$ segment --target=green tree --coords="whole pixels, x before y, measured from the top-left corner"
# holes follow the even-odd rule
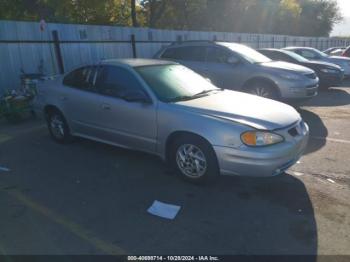
[[[48,21],[77,23],[100,24],[112,24],[132,26],[146,26],[154,28],[235,32],[254,33],[271,33],[312,36],[327,36],[332,30],[333,26],[341,20],[341,16],[336,0],[88,0],[0,0],[0,19],[29,20],[38,21],[42,17]]]

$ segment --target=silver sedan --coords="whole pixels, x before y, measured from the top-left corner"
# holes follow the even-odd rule
[[[192,182],[205,182],[216,178],[221,174],[252,176],[262,177],[281,174],[298,160],[307,145],[309,130],[307,125],[292,107],[279,102],[244,93],[220,89],[193,71],[179,64],[167,61],[136,59],[124,59],[122,60],[106,60],[97,65],[83,66],[53,80],[47,81],[39,85],[35,106],[38,113],[43,113],[47,121],[49,131],[53,139],[60,143],[66,143],[76,136],[82,137],[130,149],[140,150],[157,155],[169,162],[179,175]]]

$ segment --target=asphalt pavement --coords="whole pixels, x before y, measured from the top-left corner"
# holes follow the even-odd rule
[[[223,177],[214,185],[198,186],[186,183],[173,174],[161,160],[151,155],[122,149],[82,139],[68,145],[59,145],[52,141],[43,122],[27,120],[13,126],[0,121],[0,254],[183,254],[210,254],[214,255],[243,254],[269,254],[350,255],[350,87],[330,88],[298,110],[311,128],[311,138],[307,151],[300,161],[283,175],[267,178]],[[148,214],[147,210],[154,200],[182,206],[175,220],[167,220]]]

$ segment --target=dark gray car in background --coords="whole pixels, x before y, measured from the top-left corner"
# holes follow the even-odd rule
[[[278,61],[283,61],[300,65],[307,67],[315,71],[320,80],[320,88],[327,89],[325,88],[340,86],[343,80],[344,76],[344,69],[343,69],[337,65],[320,61],[312,61],[305,58],[293,52],[286,50],[280,49],[266,48],[264,49],[258,49],[259,52],[273,60]]]
[[[288,47],[283,49],[294,52],[304,57],[305,58],[310,60],[321,61],[335,64],[339,66],[344,69],[344,74],[345,78],[349,78],[350,76],[350,58],[338,56],[330,56],[314,48],[306,47]]]
[[[264,97],[280,100],[303,100],[311,98],[317,95],[319,80],[314,71],[305,67],[289,63],[273,61],[251,48],[244,45],[224,42],[198,41],[187,41],[185,42],[175,43],[160,50],[154,57],[158,58],[177,61],[211,80],[217,86],[226,89],[237,90],[246,92]]]

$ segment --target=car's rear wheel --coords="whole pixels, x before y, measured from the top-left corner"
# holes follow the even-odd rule
[[[266,98],[272,99],[276,99],[275,100],[279,98],[278,92],[276,91],[274,87],[272,87],[266,83],[264,82],[254,82],[253,84],[245,89],[246,92],[251,94]]]
[[[182,178],[190,182],[195,183],[204,183],[216,180],[219,175],[219,169],[217,161],[216,155],[212,147],[208,142],[201,138],[197,136],[193,135],[187,135],[179,138],[174,141],[171,148],[170,161],[173,167]]]
[[[49,131],[51,136],[53,140],[59,143],[63,144],[71,142],[72,138],[67,122],[62,114],[62,113],[57,110],[53,110],[48,113],[48,115],[47,122]]]

